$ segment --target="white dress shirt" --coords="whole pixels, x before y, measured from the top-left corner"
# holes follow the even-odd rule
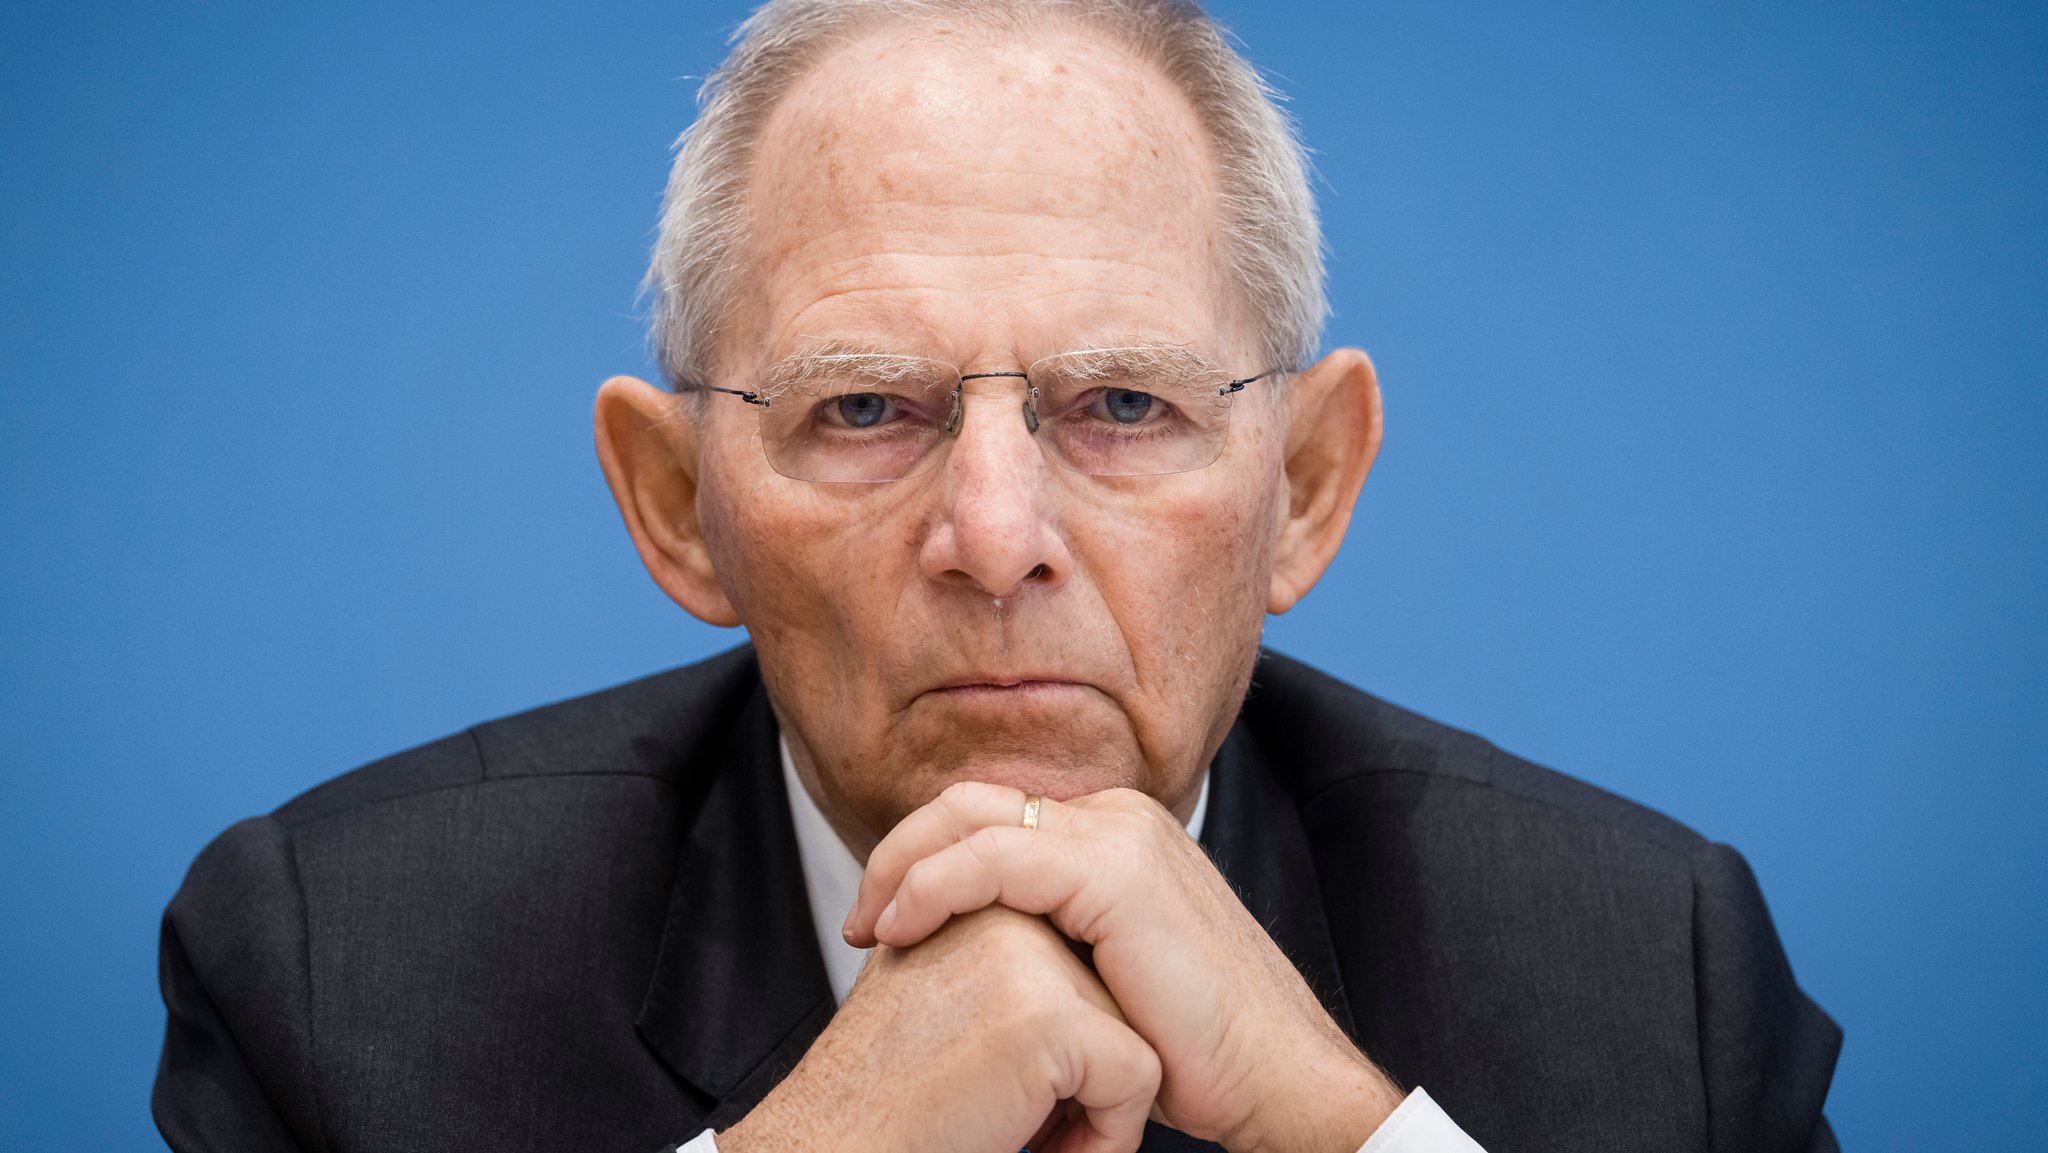
[[[837,835],[797,774],[786,741],[779,738],[782,765],[813,921],[835,1002],[844,1002],[870,952],[846,944],[839,930],[857,895],[863,867]],[[1480,1146],[1460,1130],[1420,1086],[1414,1090],[1367,1141],[1358,1153],[1484,1153]],[[1190,836],[1200,837],[1209,798],[1209,781],[1205,774],[1188,828]],[[681,1147],[678,1153],[716,1153],[715,1135],[709,1129]]]

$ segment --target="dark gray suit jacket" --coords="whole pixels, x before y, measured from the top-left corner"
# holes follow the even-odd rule
[[[742,1116],[802,1055],[834,1011],[808,908],[767,704],[751,648],[693,666],[488,724],[351,772],[224,834],[202,852],[164,918],[160,978],[170,1018],[152,1108],[168,1143],[184,1150],[651,1152]],[[1422,1084],[1488,1150],[1810,1151],[1836,1148],[1822,1114],[1840,1031],[1795,985],[1754,879],[1740,857],[1663,817],[1389,705],[1270,653],[1213,770],[1204,846],[1343,1026],[1404,1085]],[[1214,1148],[1153,1125],[1146,1150]]]

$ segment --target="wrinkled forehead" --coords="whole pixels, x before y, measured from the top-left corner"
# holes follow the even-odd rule
[[[1211,150],[1190,104],[1154,65],[1100,37],[1052,26],[1023,34],[925,28],[884,30],[839,48],[822,58],[777,107],[756,145],[750,203],[749,319],[736,326],[740,358],[758,363],[820,338],[902,342],[904,350],[973,363],[1104,343],[1110,333],[1142,332],[1210,343],[1232,294],[1217,251],[1218,195]]]

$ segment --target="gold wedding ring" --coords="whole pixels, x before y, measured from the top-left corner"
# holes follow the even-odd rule
[[[1034,829],[1038,827],[1040,808],[1042,797],[1038,795],[1027,795],[1025,799],[1022,821],[1022,827],[1026,829]]]

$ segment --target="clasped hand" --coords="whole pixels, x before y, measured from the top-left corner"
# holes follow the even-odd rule
[[[788,1079],[719,1142],[724,1153],[753,1148],[864,1148],[1127,1153],[1138,1146],[1147,1116],[1235,1151],[1355,1151],[1400,1100],[1399,1090],[1352,1044],[1176,818],[1143,793],[1122,788],[1041,806],[1037,829],[1021,827],[1025,795],[1006,786],[962,782],[906,818],[874,849],[844,931],[850,944],[878,947],[844,1006]]]

